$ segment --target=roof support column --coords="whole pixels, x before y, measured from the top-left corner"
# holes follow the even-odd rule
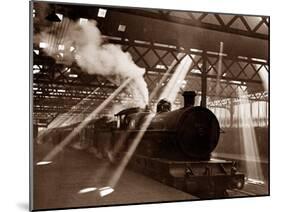
[[[207,89],[207,71],[206,58],[207,60],[206,56],[206,52],[204,51],[202,54],[202,63],[201,74],[202,72],[201,77],[201,105],[202,107],[206,107],[206,103]]]

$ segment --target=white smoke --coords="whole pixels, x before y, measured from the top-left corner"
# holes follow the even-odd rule
[[[77,22],[75,23],[64,19],[64,21],[69,21],[70,23],[67,31],[65,32],[61,43],[68,52],[64,52],[63,59],[68,61],[71,64],[74,60],[80,66],[82,70],[90,74],[94,74],[101,75],[117,85],[119,85],[128,78],[132,79],[126,89],[128,93],[132,95],[135,105],[143,107],[148,103],[148,92],[147,85],[143,77],[145,69],[139,67],[134,63],[130,54],[126,52],[123,52],[120,46],[107,43],[104,43],[101,33],[96,25],[96,21],[89,21],[81,25]],[[50,39],[53,36],[47,30],[40,35],[42,41]],[[50,55],[57,59],[58,52],[46,47],[45,51]],[[75,48],[74,55],[69,50],[74,47]]]
[[[110,108],[110,112],[112,116],[123,110],[127,108],[128,107],[123,106],[125,105],[119,104],[115,104],[111,106],[113,107]]]

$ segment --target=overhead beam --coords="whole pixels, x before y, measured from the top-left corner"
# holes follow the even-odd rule
[[[230,33],[255,38],[266,40],[269,40],[269,36],[268,35],[250,31],[248,30],[243,30],[227,27],[229,26],[222,25],[218,25],[207,23],[205,23],[199,20],[193,19],[194,20],[189,19],[181,18],[168,14],[158,13],[153,13],[148,11],[136,9],[137,10],[121,9],[113,9],[119,12],[146,17],[165,21],[173,23],[185,25],[213,30],[221,32]],[[237,17],[241,17],[237,15],[233,18]]]

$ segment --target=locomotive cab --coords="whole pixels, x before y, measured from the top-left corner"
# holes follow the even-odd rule
[[[150,112],[145,110],[138,107],[134,107],[136,108],[131,108],[123,110],[116,114],[115,115],[117,118],[117,129],[123,130],[126,129],[136,129],[140,124],[140,122],[142,122],[144,117],[148,114],[150,114]]]

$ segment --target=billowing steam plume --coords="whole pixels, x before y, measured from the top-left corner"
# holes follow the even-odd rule
[[[126,89],[128,93],[132,95],[136,106],[144,107],[148,102],[148,92],[147,85],[143,77],[145,70],[139,67],[134,63],[130,54],[122,51],[121,46],[107,43],[104,43],[101,33],[97,27],[95,21],[89,21],[81,25],[79,22],[74,23],[65,18],[63,21],[69,21],[68,29],[64,34],[62,38],[56,40],[60,40],[59,44],[64,46],[63,60],[68,62],[70,64],[75,61],[80,66],[82,70],[90,74],[102,75],[115,84],[119,85],[128,78],[132,79]],[[40,41],[46,42],[56,36],[55,34],[49,31],[46,31],[40,34]],[[45,52],[57,59],[58,53],[57,49],[53,48],[45,48]],[[76,51],[73,51],[74,47]]]

